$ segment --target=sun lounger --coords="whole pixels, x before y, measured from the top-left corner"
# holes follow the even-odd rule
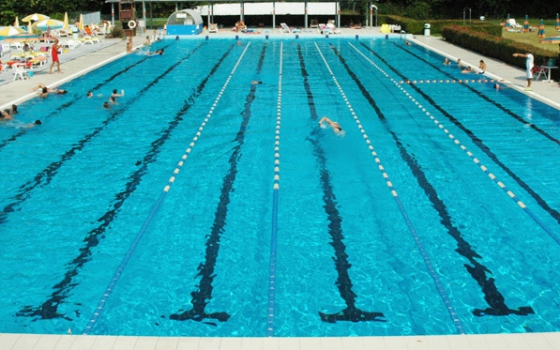
[[[327,23],[326,27],[329,29],[330,33],[336,34],[340,34],[341,33],[340,29],[335,26],[334,21],[335,20],[329,20]]]
[[[325,24],[321,23],[317,25],[319,26],[318,27],[317,32],[320,34],[329,34],[330,32],[330,30]]]
[[[10,45],[8,44],[1,44],[2,47],[1,54],[2,55],[11,51]]]
[[[61,42],[62,47],[65,48],[74,49],[83,44],[79,41],[74,40],[70,39],[63,42]]]
[[[515,19],[512,18],[508,19],[509,28],[510,27],[515,29],[516,28],[522,28],[523,26],[517,23]]]
[[[216,33],[218,32],[218,28],[217,24],[213,23],[210,23],[208,30],[209,33]]]
[[[286,23],[281,23],[281,32],[284,33],[292,33],[292,31],[289,26],[288,27]]]
[[[84,44],[92,44],[92,45],[96,43],[100,43],[100,41],[97,37],[93,37],[88,35],[80,39],[80,41]]]

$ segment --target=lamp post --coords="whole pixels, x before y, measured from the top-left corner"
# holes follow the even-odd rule
[[[468,8],[469,12],[469,25],[472,25],[471,18],[471,8],[467,7],[466,6],[463,10],[463,23],[465,26],[465,22],[466,12],[465,12]]]

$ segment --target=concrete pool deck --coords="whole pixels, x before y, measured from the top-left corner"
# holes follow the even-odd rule
[[[468,335],[371,337],[274,338],[223,338],[104,336],[28,334],[16,334],[0,333],[0,349],[7,349],[193,349],[219,349],[223,350],[244,349],[349,349],[353,350],[370,349],[438,349],[523,350],[532,349],[537,350],[560,349],[560,331],[549,333],[532,333]],[[56,87],[124,55],[126,42],[118,39],[107,39],[106,46],[91,46],[78,48],[75,53],[61,55],[61,68],[64,74],[48,74],[48,69],[37,71],[32,79],[12,81],[11,71],[0,73],[0,109],[8,108],[13,103],[18,104],[37,95],[29,91],[33,86],[42,83],[50,87]],[[481,58],[487,63],[487,77],[494,79],[503,80],[503,84],[560,109],[560,88],[557,82],[533,81],[533,92],[523,92],[526,82],[524,70],[500,62],[450,44],[438,37],[429,37],[419,36],[412,39],[415,44],[422,45],[453,59],[461,58],[463,62],[477,67]],[[277,29],[256,35],[245,35],[222,29],[218,34],[201,34],[213,38],[234,39],[237,34],[242,41],[263,36],[267,34],[271,36],[295,37],[295,34],[281,34]],[[336,38],[342,36],[350,38],[380,34],[379,27],[371,29],[342,29],[343,34],[332,36]],[[298,35],[302,38],[313,36],[322,41],[326,38],[316,35],[316,29],[311,32],[303,32]],[[141,45],[145,34],[134,37],[134,46]],[[107,87],[110,91],[114,87]]]

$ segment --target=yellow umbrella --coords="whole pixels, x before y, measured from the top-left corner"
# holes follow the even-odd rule
[[[6,37],[19,34],[24,33],[24,31],[18,27],[10,26],[6,27],[2,27],[4,28],[0,29],[0,36],[5,37]]]
[[[83,31],[84,29],[84,25],[83,16],[84,15],[80,14],[79,21],[79,30]]]
[[[50,17],[42,14],[35,13],[27,16],[22,19],[23,22],[38,21],[39,21],[51,18]]]
[[[17,16],[16,16],[14,24],[14,28],[15,27],[19,28],[19,20]]]
[[[66,13],[65,11],[63,25],[63,29],[69,29],[69,24],[67,11]]]

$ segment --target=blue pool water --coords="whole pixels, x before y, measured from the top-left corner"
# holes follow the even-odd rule
[[[441,66],[442,57],[419,47],[403,46],[400,41],[377,39],[252,40],[238,45],[232,40],[192,40],[160,42],[166,53],[159,58],[132,54],[65,85],[70,94],[32,100],[20,106],[20,121],[44,120],[43,126],[24,130],[6,124],[0,128],[0,206],[0,332],[179,336],[355,336],[427,334],[543,332],[560,330],[560,185],[560,170],[556,165],[560,136],[559,111],[510,89],[496,91],[474,74],[466,84],[457,67]],[[339,122],[346,133],[343,138],[317,125],[323,115]],[[127,92],[110,111],[100,108],[114,87]],[[95,98],[84,98],[87,90],[94,90]]]

